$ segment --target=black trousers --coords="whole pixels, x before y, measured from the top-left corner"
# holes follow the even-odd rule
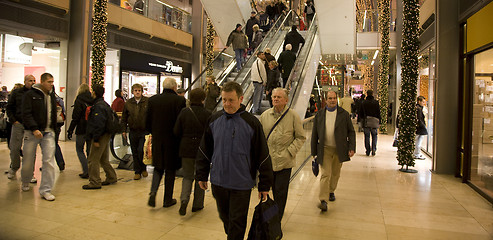
[[[279,209],[279,214],[281,221],[283,216],[287,200],[289,186],[289,182],[291,175],[291,168],[287,169],[284,169],[280,171],[274,171],[274,183],[272,187],[273,194],[274,200],[277,204]]]
[[[143,156],[144,152],[143,151],[145,140],[145,131],[130,130],[129,135],[130,144],[134,163],[134,170],[135,174],[140,174],[145,171],[146,171],[146,166],[143,162]]]
[[[173,197],[173,193],[174,185],[176,170],[164,170],[154,169],[152,182],[151,187],[151,192],[157,192],[159,188],[159,187],[163,174],[165,175],[164,184],[164,203],[169,203],[172,201]]]
[[[247,218],[251,194],[251,190],[236,190],[224,188],[216,185],[211,185],[213,195],[216,200],[217,207],[220,219],[221,219],[224,225],[225,232],[228,240],[243,240],[245,234],[247,223]]]

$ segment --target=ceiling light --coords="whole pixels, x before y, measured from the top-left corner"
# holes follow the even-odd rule
[[[374,65],[374,62],[376,61],[372,60],[371,65]]]
[[[373,59],[375,60],[378,55],[379,51],[380,50],[376,50],[375,55],[374,53]]]

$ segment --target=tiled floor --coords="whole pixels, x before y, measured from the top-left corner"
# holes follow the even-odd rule
[[[344,164],[336,196],[338,200],[329,203],[329,212],[323,213],[317,208],[319,180],[311,174],[310,164],[306,165],[291,184],[287,206],[283,221],[284,239],[309,240],[326,239],[493,239],[493,207],[468,186],[452,176],[431,174],[430,170],[431,160],[417,161],[415,169],[420,172],[413,174],[399,172],[395,157],[396,149],[391,147],[392,136],[379,135],[378,151],[375,157],[364,156],[363,134],[357,133],[357,155],[349,162]],[[62,173],[57,173],[55,190],[56,201],[50,202],[41,199],[36,186],[29,192],[21,192],[19,180],[8,180],[5,174],[0,177],[0,239],[164,239],[168,240],[179,239],[226,239],[211,193],[207,191],[205,210],[195,213],[189,212],[183,217],[178,214],[178,205],[166,209],[161,207],[149,208],[146,204],[151,181],[151,177],[137,181],[132,180],[132,171],[118,170],[119,183],[99,190],[85,191],[80,188],[86,181],[78,177],[80,166],[76,157],[74,142],[62,142],[61,146],[67,163],[67,169]],[[2,172],[9,167],[8,150],[5,143],[0,143],[0,168]],[[252,194],[249,220],[258,201],[255,190]],[[181,189],[181,179],[177,177],[174,196],[178,199]],[[305,146],[298,156],[299,164],[309,155]],[[162,202],[163,191],[162,186],[158,196],[158,203]],[[40,180],[39,165],[35,173]]]

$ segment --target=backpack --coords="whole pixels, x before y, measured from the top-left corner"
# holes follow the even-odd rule
[[[109,114],[106,125],[106,131],[111,134],[123,133],[123,128],[120,122],[120,120],[117,114],[112,109],[110,113],[109,111]]]

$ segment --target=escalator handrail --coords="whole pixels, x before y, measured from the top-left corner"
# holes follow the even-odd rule
[[[285,15],[285,16],[280,24],[281,25],[277,25],[277,23],[281,20],[280,16],[273,25],[273,26],[280,26],[274,31],[276,32],[272,34],[272,27],[267,34],[264,39],[268,39],[269,34],[273,35],[272,36],[269,40],[264,48],[267,48],[272,42],[272,41],[282,28],[281,28],[285,23],[288,18],[293,14],[297,14],[297,13],[291,10]],[[258,48],[252,54],[247,61],[248,63],[252,57],[257,56],[256,55],[260,49],[260,47],[256,47]],[[243,87],[248,79],[247,75],[245,75],[243,80],[241,84],[239,85]],[[237,73],[239,74],[235,77],[234,81],[237,81],[239,76],[243,73],[244,68],[243,68]],[[220,96],[215,106],[214,109],[216,109],[219,103],[220,103],[222,99]],[[261,46],[262,44],[265,41],[262,41]],[[222,81],[220,83],[222,86]]]
[[[190,85],[185,91],[187,94],[190,90],[191,91],[192,86],[198,81],[207,70],[210,66],[211,65],[215,62],[215,60],[225,52],[226,48],[225,48],[210,62],[198,76],[194,79]]]
[[[300,87],[300,82],[302,78],[308,59],[307,59],[310,52],[310,50],[313,46],[313,41],[315,38],[316,33],[318,26],[316,25],[316,21],[312,21],[312,23],[309,28],[307,32],[312,34],[308,36],[310,36],[310,41],[306,43],[308,43],[306,47],[302,48],[303,54],[307,53],[306,54],[306,58],[302,60],[296,62],[294,67],[292,68],[294,69],[298,69],[296,68],[299,64],[303,64],[301,68],[298,68],[302,71],[299,71],[299,75],[297,77],[297,84],[292,93],[290,93],[291,96],[289,100],[289,107],[291,108],[294,102],[295,97],[298,92],[298,88]],[[296,78],[294,71],[292,71],[288,80],[286,84],[288,86],[290,86],[293,82],[293,78]],[[315,13],[314,20],[316,15]],[[301,53],[300,51],[300,55],[302,55]],[[293,75],[293,77],[290,76]]]

